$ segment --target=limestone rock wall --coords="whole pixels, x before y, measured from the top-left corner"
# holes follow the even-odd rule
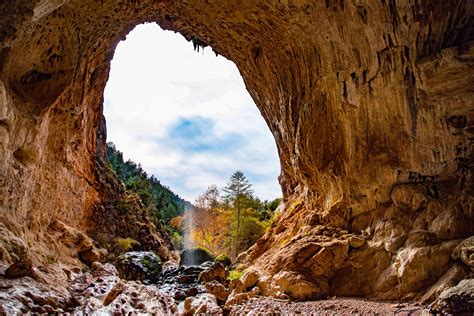
[[[56,219],[85,232],[93,227],[91,217],[102,203],[97,165],[102,152],[99,138],[103,92],[115,46],[136,24],[154,21],[164,28],[177,31],[196,44],[211,45],[216,52],[234,61],[276,140],[282,166],[280,181],[285,194],[286,209],[271,231],[246,255],[261,276],[261,285],[268,293],[283,291],[300,298],[322,296],[328,293],[401,297],[425,290],[455,263],[450,253],[462,239],[472,235],[473,198],[474,64],[474,1],[382,0],[268,1],[124,0],[32,0],[22,1],[9,0],[1,2],[0,41],[0,195],[2,200],[0,220],[10,231],[26,240],[33,249],[49,248],[53,242],[48,231]],[[405,281],[400,275],[417,273],[419,266],[415,259],[432,255],[442,258],[436,267],[427,267],[427,278]],[[373,269],[373,273],[360,272],[365,263]],[[397,294],[385,294],[392,286],[397,288]],[[301,263],[291,260],[302,251]],[[370,289],[360,289],[365,280]],[[456,263],[467,268],[462,260]]]

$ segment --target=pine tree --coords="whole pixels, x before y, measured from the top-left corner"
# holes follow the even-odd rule
[[[236,235],[234,242],[233,258],[236,258],[237,254],[239,242],[241,221],[241,213],[244,207],[245,201],[252,197],[253,191],[250,186],[252,186],[249,181],[241,171],[235,171],[233,175],[230,178],[227,186],[222,189],[223,192],[225,192],[224,198],[231,203],[236,213],[237,222]]]

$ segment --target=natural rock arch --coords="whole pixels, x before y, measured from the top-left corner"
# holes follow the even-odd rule
[[[282,167],[281,181],[287,204],[286,211],[274,227],[247,255],[262,277],[261,286],[267,294],[280,289],[297,298],[317,297],[328,293],[396,298],[424,290],[453,265],[450,255],[457,243],[472,234],[472,218],[474,97],[473,48],[474,1],[331,1],[232,1],[228,2],[132,0],[125,1],[31,0],[27,1],[7,1],[1,4],[0,41],[0,126],[2,223],[11,231],[38,246],[53,243],[47,232],[52,221],[58,220],[84,231],[92,227],[91,215],[100,209],[103,185],[98,171],[104,133],[101,117],[102,95],[115,45],[137,24],[155,20],[162,28],[177,31],[194,43],[211,45],[216,52],[234,61],[276,140]],[[418,277],[410,275],[428,251],[442,263],[428,267],[429,273]],[[370,244],[358,250],[350,244],[344,230],[357,234],[365,228]],[[420,249],[416,256],[404,256],[405,246]],[[366,260],[374,271],[369,273],[361,266]],[[351,282],[353,275],[364,282]]]

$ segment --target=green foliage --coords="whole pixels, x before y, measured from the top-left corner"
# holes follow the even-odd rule
[[[223,264],[224,266],[229,267],[232,263],[231,259],[225,254],[220,254],[220,255],[216,257],[215,262],[218,262]]]
[[[266,201],[262,202],[259,198],[253,196],[252,185],[241,171],[236,171],[230,178],[226,187],[222,189],[224,195],[219,199],[219,189],[214,185],[209,186],[207,190],[196,199],[195,203],[196,207],[185,214],[180,222],[182,227],[188,231],[189,242],[196,246],[206,246],[214,253],[225,253],[236,259],[238,254],[252,246],[266,231],[272,222],[281,199],[276,199],[270,202]]]
[[[44,257],[46,260],[47,264],[52,264],[57,263],[58,259],[58,258],[53,255],[49,254],[45,254]]]
[[[115,245],[119,248],[120,252],[125,252],[129,250],[134,246],[132,245],[139,245],[141,244],[137,241],[131,238],[116,238],[115,241]]]
[[[277,198],[271,201],[266,203],[266,209],[272,212],[276,212],[275,211],[278,207],[280,204],[282,200],[281,198]]]
[[[124,214],[128,212],[129,210],[129,206],[127,202],[122,200],[117,200],[113,202],[114,206],[120,213]]]
[[[245,175],[240,171],[235,171],[233,175],[231,176],[227,185],[221,190],[225,193],[224,198],[229,202],[235,207],[240,207],[242,202],[250,201],[254,190],[251,189],[251,185]]]
[[[175,231],[171,234],[171,241],[174,247],[174,248],[179,250],[183,249],[183,238],[179,232]]]
[[[233,257],[235,258],[239,251],[241,232],[241,228],[242,210],[247,207],[251,207],[250,203],[255,201],[252,196],[253,192],[251,185],[249,181],[241,171],[235,171],[233,175],[230,178],[227,186],[222,189],[225,194],[224,198],[232,207],[235,211],[236,223],[234,231],[235,231],[233,238],[234,247],[233,252]]]
[[[107,158],[109,165],[123,183],[126,189],[136,194],[140,197],[141,202],[144,209],[157,223],[163,220],[167,225],[172,218],[183,215],[186,208],[192,207],[192,205],[175,194],[167,187],[163,186],[157,178],[152,175],[150,178],[138,163],[138,165],[130,160],[124,162],[123,154],[115,148],[114,143],[107,143]],[[126,203],[118,200],[116,207],[122,212],[128,212]]]
[[[231,270],[227,279],[230,280],[236,279],[240,279],[243,273],[242,271],[236,270]]]
[[[144,257],[140,259],[140,263],[145,267],[149,274],[156,274],[160,273],[162,269],[162,265],[161,260],[158,259],[160,258],[154,258],[157,260],[151,260],[148,257],[144,256]]]

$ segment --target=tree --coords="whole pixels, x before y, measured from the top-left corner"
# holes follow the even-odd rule
[[[210,185],[205,192],[197,197],[195,201],[195,206],[202,209],[210,209],[217,208],[219,205],[220,192],[216,185]]]
[[[163,220],[168,224],[171,219],[183,215],[185,209],[192,207],[192,205],[175,194],[167,187],[162,185],[158,179],[154,176],[148,176],[141,165],[129,160],[125,162],[123,158],[123,154],[118,150],[114,144],[109,142],[107,145],[107,154],[108,166],[114,171],[125,186],[128,191],[138,194],[142,203],[144,211],[154,219],[156,223]]]
[[[223,188],[223,192],[225,192],[224,198],[231,203],[235,211],[237,223],[236,232],[236,236],[234,242],[233,256],[236,257],[237,255],[239,243],[241,220],[241,214],[242,210],[246,207],[246,201],[253,200],[252,196],[253,192],[251,185],[248,180],[245,176],[242,171],[235,171],[233,175],[230,178],[227,186]]]

